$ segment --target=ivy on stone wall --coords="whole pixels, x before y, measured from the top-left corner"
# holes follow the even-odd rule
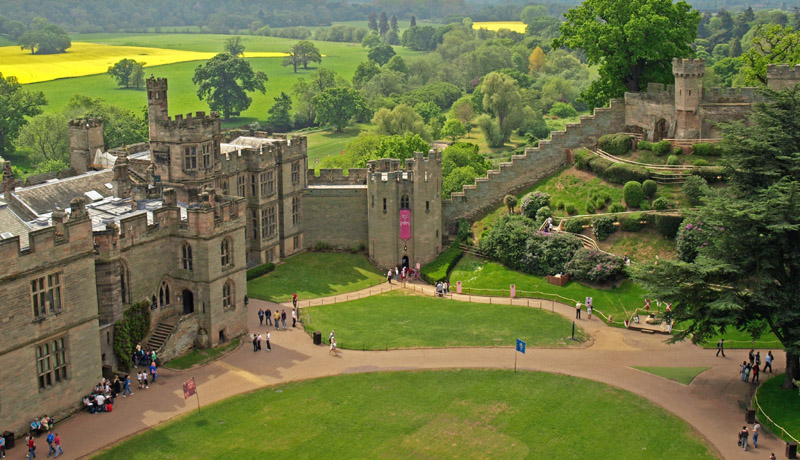
[[[117,322],[114,326],[114,351],[120,369],[127,370],[132,366],[132,361],[131,357],[136,345],[142,341],[149,332],[150,324],[150,301],[144,300],[133,305],[123,313],[123,319]]]

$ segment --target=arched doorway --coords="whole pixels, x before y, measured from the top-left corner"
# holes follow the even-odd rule
[[[409,257],[406,255],[404,255],[402,259],[402,267],[405,268],[409,268]]]
[[[656,122],[655,127],[653,134],[653,141],[656,142],[668,137],[668,126],[667,122],[663,117]]]
[[[193,293],[188,290],[183,290],[182,295],[183,310],[183,314],[188,314],[194,312],[194,308]]]

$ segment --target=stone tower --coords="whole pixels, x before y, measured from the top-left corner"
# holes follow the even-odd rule
[[[78,175],[87,172],[94,159],[96,151],[104,149],[103,126],[102,119],[92,118],[74,119],[69,122],[70,165]]]
[[[152,134],[155,131],[154,124],[159,121],[163,121],[168,120],[169,115],[168,108],[168,101],[167,94],[168,84],[166,78],[155,78],[151,76],[147,79],[146,84],[148,99],[148,109],[149,129]]]
[[[677,138],[699,138],[701,130],[701,121],[697,114],[702,96],[702,80],[704,73],[705,63],[704,59],[682,59],[674,58],[673,63],[673,73],[675,80],[674,94],[675,98],[675,131],[672,135]]]
[[[400,168],[400,159],[384,159],[368,161],[367,169],[368,209],[368,247],[370,258],[380,267],[387,268],[406,265],[413,268],[417,263],[424,264],[436,258],[442,248],[441,155],[431,150],[427,158],[417,152],[413,158],[406,159],[405,168]]]
[[[793,66],[787,64],[777,65],[770,64],[767,68],[767,80],[769,89],[780,90],[791,88],[800,83],[800,64]]]

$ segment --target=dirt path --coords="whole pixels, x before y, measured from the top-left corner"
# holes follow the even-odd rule
[[[93,415],[83,412],[56,426],[63,442],[66,458],[80,458],[174,417],[198,409],[194,398],[184,401],[180,384],[192,377],[196,379],[201,405],[206,405],[234,395],[285,382],[349,373],[417,369],[472,368],[513,368],[514,348],[475,348],[368,351],[342,350],[338,357],[329,356],[327,346],[314,346],[302,327],[284,329],[269,328],[272,336],[272,351],[253,352],[248,343],[217,361],[200,367],[183,371],[162,370],[156,383],[147,390],[134,389],[135,395],[117,401],[114,412]],[[517,368],[572,375],[606,383],[643,396],[688,422],[725,459],[753,459],[768,458],[770,452],[783,453],[783,441],[762,433],[759,448],[744,452],[733,443],[734,435],[744,423],[743,405],[753,387],[738,378],[738,364],[746,353],[742,350],[731,350],[726,358],[715,358],[715,350],[707,350],[684,343],[669,345],[663,343],[664,337],[607,327],[595,318],[578,320],[578,324],[593,338],[592,344],[584,348],[556,349],[528,349],[526,354],[517,356]],[[636,370],[630,366],[711,366],[687,386]],[[259,307],[276,306],[268,302],[250,300],[249,329],[254,332],[265,332],[267,327],[259,325],[256,313]],[[385,291],[388,284],[349,294],[349,299]],[[570,319],[574,318],[574,308],[556,303],[551,308]],[[508,298],[471,297],[475,302],[509,303]],[[783,367],[784,353],[775,353],[775,369]],[[11,458],[24,458],[23,449],[14,449]],[[324,303],[334,303],[333,297]],[[640,429],[659,429],[654,426]]]

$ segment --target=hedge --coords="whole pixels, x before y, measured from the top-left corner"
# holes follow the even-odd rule
[[[421,268],[420,275],[423,280],[431,284],[435,284],[439,281],[447,278],[449,273],[463,255],[459,242],[455,241],[448,249],[443,252],[432,262]]]
[[[664,197],[658,197],[653,201],[652,205],[653,209],[658,210],[663,210],[667,209],[669,204],[667,199]]]
[[[660,233],[666,237],[673,238],[677,235],[680,225],[683,220],[683,215],[665,214],[655,214],[655,226]]]
[[[564,231],[571,233],[581,233],[583,230],[583,226],[588,223],[586,219],[580,218],[571,218],[573,219],[568,219],[564,225]]]
[[[625,134],[608,134],[600,137],[598,141],[598,144],[602,150],[612,155],[623,155],[627,153],[631,150],[632,142],[632,136]]]
[[[246,277],[247,281],[257,278],[261,276],[274,270],[276,265],[273,263],[267,263],[255,267],[246,271]]]
[[[677,165],[681,164],[681,162],[680,158],[676,155],[669,155],[669,156],[667,160],[667,165]]]
[[[642,221],[642,214],[630,214],[628,215],[620,216],[619,221],[621,230],[627,232],[636,232],[640,231],[643,226]]]
[[[721,148],[718,144],[706,143],[698,143],[692,145],[692,154],[702,156],[721,156],[722,152]]]
[[[635,181],[640,182],[649,179],[650,175],[647,170],[643,167],[619,163],[609,165],[602,175],[607,181],[617,184],[622,185],[630,181]]]
[[[640,140],[637,145],[637,149],[642,150],[651,150],[653,145],[651,142],[644,140]]]
[[[663,139],[662,141],[652,144],[651,150],[658,156],[664,155],[672,152],[672,148],[670,142]]]
[[[600,241],[607,239],[609,235],[617,230],[614,224],[615,219],[610,216],[599,216],[594,218],[592,223],[593,225],[593,233],[596,238]]]

